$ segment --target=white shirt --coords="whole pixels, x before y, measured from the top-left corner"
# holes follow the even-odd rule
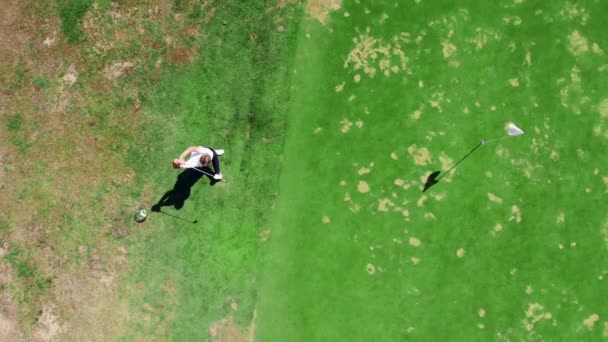
[[[208,148],[199,145],[195,151],[191,153],[190,158],[183,164],[182,164],[181,168],[192,168],[201,167],[203,166],[200,161],[200,158],[204,155],[208,155],[212,160],[213,156],[213,152]]]

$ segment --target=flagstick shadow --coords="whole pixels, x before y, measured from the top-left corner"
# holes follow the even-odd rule
[[[422,192],[426,192],[429,188],[438,183],[439,181],[437,178],[437,177],[440,173],[440,171],[435,171],[428,176],[426,181]]]

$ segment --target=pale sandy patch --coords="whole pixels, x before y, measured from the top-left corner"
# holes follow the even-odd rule
[[[597,111],[600,113],[601,118],[606,119],[608,119],[608,98],[604,99],[599,103]]]
[[[344,180],[341,180],[339,184],[341,185],[339,186],[346,186],[347,184],[348,183]]]
[[[416,265],[420,263],[421,259],[417,257],[411,257],[410,259],[412,263],[412,264]]]
[[[486,313],[485,309],[481,308],[479,310],[478,308],[478,313],[479,317],[484,318],[486,314]]]
[[[364,167],[363,167],[358,170],[358,174],[361,175],[367,174],[371,172],[371,169]]]
[[[494,228],[495,233],[496,232],[499,232],[503,230],[503,226],[499,223],[497,223]]]
[[[456,252],[457,257],[460,258],[464,257],[465,253],[465,250],[463,248],[459,248]]]
[[[428,213],[424,213],[424,218],[428,220],[436,220],[436,218],[434,214],[430,212],[426,212]]]
[[[480,105],[479,101],[477,101],[474,103],[477,108],[480,108],[481,105]]]
[[[550,158],[555,161],[559,158],[559,153],[553,150],[550,154]]]
[[[359,120],[355,122],[355,124],[357,128],[362,128],[364,124],[363,121]]]
[[[357,74],[355,75],[354,75],[353,79],[355,83],[359,83],[361,80],[361,75]]]
[[[531,66],[532,64],[531,54],[530,51],[527,51],[525,57],[525,59],[524,60],[526,65]]]
[[[569,44],[568,49],[573,55],[578,56],[583,54],[589,51],[589,47],[588,44],[587,39],[583,36],[578,31],[574,31],[568,36],[568,40]]]
[[[513,87],[519,87],[519,82],[518,78],[513,78],[509,80],[510,85]]]
[[[134,63],[130,61],[124,61],[122,62],[116,62],[110,66],[106,66],[103,71],[104,77],[108,80],[112,81],[117,79],[127,73],[135,67]]]
[[[409,217],[410,213],[409,214],[409,210],[406,209],[402,211],[402,215],[405,217]]]
[[[438,201],[441,201],[447,197],[448,196],[444,193],[438,193],[434,195],[434,199]]]
[[[533,303],[528,305],[528,309],[526,310],[525,317],[523,321],[523,324],[527,331],[531,332],[534,328],[534,325],[538,322],[544,319],[549,321],[552,317],[552,314],[550,312],[546,312],[543,306],[537,303]]]
[[[593,171],[593,173],[594,175],[598,175],[599,173],[599,169],[595,168]]]
[[[439,158],[441,164],[441,168],[446,170],[450,168],[453,164],[453,159],[451,159],[448,155],[443,152],[442,152]]]
[[[322,128],[320,127],[318,127],[314,129],[313,134],[318,134],[322,132]]]
[[[379,200],[379,202],[377,210],[381,212],[387,212],[389,211],[389,207],[393,207],[394,205],[394,204],[391,200],[387,198],[382,198],[384,199]]]
[[[422,115],[422,111],[421,110],[418,110],[414,111],[411,115],[411,116],[414,120],[418,120],[421,116]]]
[[[576,248],[576,242],[571,242],[570,245],[570,247],[574,248],[575,246]]]
[[[348,101],[351,102],[357,97],[355,95],[351,95],[350,97],[349,95]]]
[[[565,221],[565,214],[562,212],[560,212],[557,217],[556,222],[558,224],[564,223]]]
[[[409,244],[414,247],[419,247],[421,245],[421,241],[418,238],[414,237],[410,237],[409,240]]]
[[[515,220],[515,222],[519,223],[522,221],[522,217],[521,212],[519,207],[515,205],[512,205],[511,211],[512,213],[511,218],[510,216],[509,221],[511,221]]]
[[[595,324],[599,319],[599,316],[595,313],[583,321],[583,325],[589,329],[592,329]]]
[[[343,91],[344,90],[345,82],[344,82],[340,84],[335,87],[335,91],[338,92],[338,93]]]
[[[369,263],[368,263],[366,267],[366,272],[370,275],[371,275],[375,274],[376,270],[373,264]]]
[[[424,166],[431,162],[431,158],[430,153],[428,149],[424,147],[418,148],[415,144],[408,147],[408,152],[414,159],[416,165],[419,165]]]
[[[344,17],[350,17],[350,13],[347,11],[348,12],[344,12]]]
[[[420,207],[422,207],[423,206],[425,201],[427,200],[427,196],[426,195],[422,195],[417,202],[417,206]]]
[[[402,179],[395,179],[394,181],[394,185],[399,186],[403,186],[404,182]]]
[[[390,157],[392,158],[390,159],[397,160],[398,160],[398,156],[395,152],[391,152]]]
[[[604,53],[604,52],[599,46],[597,43],[593,43],[592,46],[592,52],[599,55],[603,55]]]
[[[527,295],[531,295],[534,292],[532,287],[529,285],[528,285],[525,290],[525,292]]]
[[[340,9],[342,4],[342,0],[311,0],[307,1],[306,12],[312,17],[316,19],[323,24],[327,23],[329,16],[331,12]]]
[[[328,216],[323,216],[322,221],[323,224],[329,224],[331,220],[330,219]]]
[[[606,337],[608,337],[608,321],[604,322],[603,336]]]
[[[346,202],[350,202],[352,198],[351,197],[349,193],[350,192],[346,192],[344,196],[344,201]]]
[[[340,122],[341,130],[343,133],[347,133],[350,129],[352,127],[353,123],[347,119],[344,119]]]
[[[36,340],[41,341],[53,341],[58,340],[60,334],[66,331],[67,327],[59,321],[58,317],[55,314],[56,309],[54,305],[44,305],[41,310],[41,313],[37,320],[33,335]]]
[[[464,115],[465,114],[469,114],[470,112],[468,106],[465,106],[463,110]]]
[[[491,193],[487,193],[489,200],[495,203],[502,204],[503,200],[503,199]]]
[[[452,44],[452,43],[448,41],[445,41],[441,43],[442,47],[442,50],[444,59],[448,59],[454,55],[457,50],[456,46]]]
[[[485,328],[485,324],[481,323],[478,323],[477,326],[479,329],[483,329]]]
[[[496,153],[498,157],[503,158],[508,158],[509,156],[509,151],[508,149],[501,146],[500,146],[496,149]]]
[[[359,181],[357,188],[358,188],[358,191],[362,193],[366,193],[370,191],[370,188],[367,182],[363,181]]]

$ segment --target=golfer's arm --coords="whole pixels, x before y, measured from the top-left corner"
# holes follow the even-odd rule
[[[191,146],[182,153],[179,158],[180,161],[184,161],[187,155],[188,155],[194,151],[195,151],[197,147],[193,146]]]

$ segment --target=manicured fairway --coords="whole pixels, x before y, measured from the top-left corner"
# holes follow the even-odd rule
[[[423,1],[345,1],[324,24],[308,17],[301,25],[293,72],[292,98],[276,219],[264,271],[258,318],[258,341],[273,341],[522,340],[596,340],[608,335],[608,255],[608,218],[606,213],[608,112],[606,34],[601,25],[608,9],[601,1],[540,3],[531,1],[462,2],[457,5]],[[525,130],[525,136],[497,141],[482,147],[425,194],[420,190],[429,172],[447,169],[483,139],[503,137],[506,123],[513,121]]]

